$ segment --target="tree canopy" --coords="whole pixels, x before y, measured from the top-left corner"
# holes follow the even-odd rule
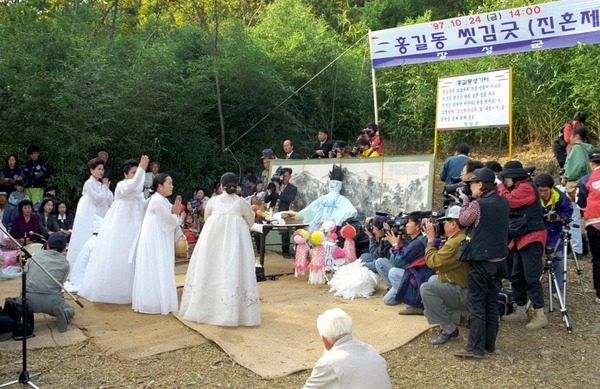
[[[320,128],[326,128],[334,139],[354,140],[363,125],[374,120],[370,62],[366,31],[539,3],[525,0],[505,0],[491,3],[477,0],[267,0],[263,1],[203,0],[29,0],[2,0],[0,4],[0,120],[2,154],[17,153],[23,161],[28,145],[37,144],[52,167],[51,182],[59,187],[60,197],[74,202],[79,194],[85,162],[104,149],[110,154],[109,162],[117,172],[122,161],[145,153],[161,163],[161,169],[172,174],[177,191],[189,197],[193,186],[208,186],[226,170],[237,172],[250,165],[260,174],[260,150],[269,147],[280,153],[282,141],[290,138],[305,157]],[[395,145],[385,151],[397,153],[432,153],[435,122],[435,97],[438,77],[512,67],[514,96],[513,123],[516,143],[551,142],[558,129],[577,109],[588,112],[588,125],[594,129],[600,108],[595,85],[600,48],[596,45],[580,45],[573,48],[379,69],[377,73],[380,130],[383,137]],[[507,131],[482,130],[454,132],[441,137],[441,151],[448,151],[459,139],[480,147],[506,144]]]

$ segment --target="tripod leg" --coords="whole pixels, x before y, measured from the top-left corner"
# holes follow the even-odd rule
[[[549,269],[552,265],[552,264],[551,260],[547,260],[541,277],[540,276],[540,281],[543,279],[545,274],[547,273],[548,281],[548,288],[549,312],[553,312],[554,310],[552,296],[552,270]]]
[[[583,279],[583,273],[579,265],[578,259],[573,247],[572,242],[570,242],[570,246],[573,254],[573,261],[575,265],[576,271],[579,281],[586,308],[588,310],[589,306],[587,295],[585,292],[585,287]],[[565,306],[566,304],[566,289],[565,291]],[[566,268],[566,261],[565,263],[565,270]],[[566,276],[565,278],[565,283],[566,281]]]
[[[568,333],[572,333],[573,329],[571,325],[570,324],[569,319],[568,312],[564,303],[558,284],[553,268],[551,268],[550,271],[550,275],[553,283],[555,287],[558,292],[557,295],[561,309],[562,319],[565,325],[566,329]],[[552,300],[552,297],[549,298]]]

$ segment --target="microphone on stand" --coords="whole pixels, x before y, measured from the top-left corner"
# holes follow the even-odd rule
[[[37,237],[43,241],[46,245],[47,241],[46,238],[44,236],[33,231],[29,231],[29,233],[27,233],[31,236],[32,235]]]

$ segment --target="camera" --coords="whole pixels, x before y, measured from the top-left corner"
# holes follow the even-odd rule
[[[276,180],[280,183],[281,183],[282,169],[283,169],[282,166],[279,166],[273,174],[271,181]]]
[[[436,210],[426,211],[422,212],[421,217],[423,219],[429,219],[433,226],[437,237],[441,237],[444,233],[442,229],[442,224],[437,218],[445,216],[445,210],[441,209],[442,210]],[[425,220],[422,220],[420,227],[422,231],[425,226]]]
[[[383,233],[391,232],[397,235],[403,235],[404,231],[404,228],[408,221],[408,216],[401,212],[396,216],[387,213],[381,212],[376,212],[376,215],[380,216],[384,216],[386,218],[385,223],[391,228],[387,229],[383,229]]]
[[[558,213],[557,215],[555,211],[551,211],[544,215],[544,218],[546,218],[550,221],[553,222],[557,220],[558,218]]]
[[[365,230],[365,229],[371,233],[373,233],[373,224],[372,219],[369,223],[361,222],[360,223],[359,227],[361,230]]]
[[[453,195],[458,196],[458,192],[459,190],[466,194],[467,196],[471,196],[470,190],[470,186],[463,182],[458,183],[449,185],[445,185],[444,189],[443,194],[446,198],[449,195]]]
[[[360,147],[356,146],[349,152],[349,154],[351,157],[355,157],[361,153]]]

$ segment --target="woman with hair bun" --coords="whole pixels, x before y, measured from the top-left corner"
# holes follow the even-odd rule
[[[260,309],[258,289],[255,273],[255,258],[249,229],[254,221],[254,213],[249,203],[237,195],[238,179],[234,173],[225,173],[220,180],[224,192],[219,195],[211,198],[206,205],[205,214],[205,223],[191,258],[186,277],[179,314],[186,320],[223,326],[260,326]]]
[[[141,155],[139,162],[131,158],[123,164],[123,172],[124,180],[118,182],[115,191],[115,199],[106,215],[95,244],[85,273],[74,275],[76,269],[72,272],[71,281],[76,286],[80,286],[78,294],[90,301],[120,304],[130,304],[132,300],[132,290],[134,274],[134,266],[133,262],[136,244],[140,233],[146,205],[143,192],[145,174],[149,160],[148,156]]]
[[[107,212],[109,207],[113,200],[113,193],[109,190],[110,182],[107,178],[102,178],[104,171],[104,161],[97,157],[90,160],[87,164],[88,171],[91,176],[84,184],[81,197],[78,203],[73,225],[73,229],[68,250],[67,259],[72,270],[81,250],[87,241],[93,234],[93,228],[95,216],[104,217]]]
[[[173,194],[173,185],[171,177],[164,173],[158,173],[154,178],[151,195],[143,221],[135,256],[135,271],[132,295],[132,307],[135,312],[164,315],[177,311],[178,304],[174,270],[175,254],[175,233],[179,226],[179,215],[181,208],[181,200],[177,199],[172,205],[167,197]]]

